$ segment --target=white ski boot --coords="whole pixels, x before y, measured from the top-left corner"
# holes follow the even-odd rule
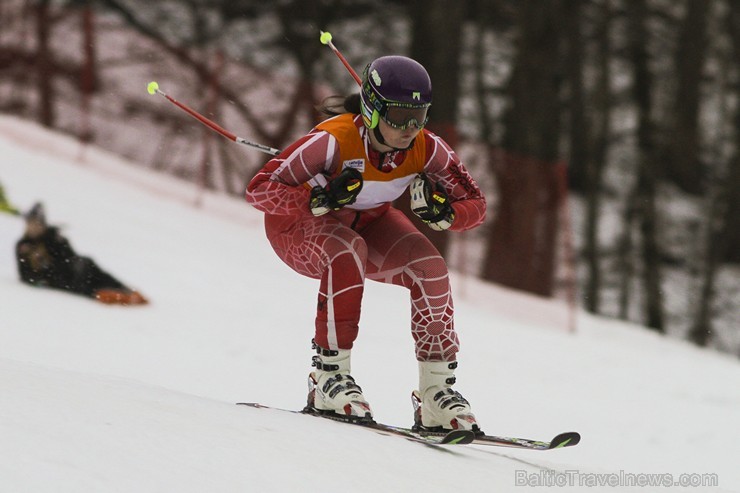
[[[472,412],[468,401],[458,392],[451,389],[455,381],[454,371],[457,367],[457,362],[444,362],[428,361],[419,363],[419,390],[412,393],[412,402],[414,406],[414,429],[437,432],[462,429],[482,433]]]
[[[313,357],[313,365],[317,369],[309,375],[308,384],[309,390],[307,407],[309,411],[314,411],[324,415],[332,415],[352,421],[373,421],[372,412],[369,404],[365,399],[360,388],[350,374],[351,350],[330,350],[322,348],[313,343],[318,355]]]

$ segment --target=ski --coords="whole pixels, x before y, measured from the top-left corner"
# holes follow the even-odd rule
[[[381,434],[400,437],[415,442],[431,446],[468,444],[473,442],[475,435],[472,431],[466,430],[455,430],[444,433],[422,433],[406,428],[379,423],[372,420],[354,420],[346,419],[338,415],[328,414],[323,414],[311,408],[306,408],[300,411],[273,407],[264,405],[257,403],[241,402],[236,404],[259,409],[267,409],[296,414],[304,414],[349,424],[374,431]]]
[[[565,432],[555,436],[551,441],[541,441],[523,438],[503,437],[488,435],[477,435],[472,442],[475,445],[480,445],[506,447],[533,450],[549,450],[574,446],[580,442],[580,434],[576,432]]]
[[[351,424],[375,431],[382,434],[398,436],[427,445],[461,445],[466,444],[515,448],[519,449],[543,451],[575,446],[580,442],[580,434],[576,432],[567,432],[559,434],[549,441],[542,441],[524,438],[508,437],[480,434],[467,430],[456,430],[444,433],[426,433],[407,428],[380,423],[370,420],[350,420],[337,415],[329,414],[323,414],[311,408],[306,408],[300,411],[272,407],[256,403],[238,403],[236,404],[261,409],[269,409],[296,414],[305,414],[345,423]]]

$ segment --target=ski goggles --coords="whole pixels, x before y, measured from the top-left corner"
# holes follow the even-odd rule
[[[428,122],[428,110],[430,105],[419,106],[406,103],[385,103],[385,109],[380,116],[390,126],[397,129],[404,130],[412,125],[421,130]]]

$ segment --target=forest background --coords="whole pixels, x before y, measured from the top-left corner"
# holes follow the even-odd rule
[[[165,101],[145,94],[146,83],[156,79],[164,90],[242,137],[281,149],[321,120],[315,106],[328,95],[356,92],[358,86],[318,36],[321,30],[333,33],[335,43],[358,73],[375,57],[401,53],[420,61],[429,71],[435,91],[429,128],[453,145],[488,197],[490,218],[481,229],[457,236],[429,234],[455,270],[510,287],[578,302],[591,312],[638,322],[662,333],[740,356],[740,17],[740,2],[729,0],[482,0],[453,1],[285,0],[269,1],[229,0],[3,0],[0,4],[0,112],[21,116],[79,137],[81,164],[87,144],[94,143],[149,167],[193,181],[195,191],[217,189],[236,196],[268,157],[223,139]]]

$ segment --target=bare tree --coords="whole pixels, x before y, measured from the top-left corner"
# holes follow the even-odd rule
[[[631,0],[626,3],[629,29],[628,48],[633,70],[632,93],[636,105],[637,117],[637,178],[634,199],[637,210],[641,235],[642,274],[644,297],[645,324],[659,332],[665,332],[664,312],[661,284],[661,258],[658,239],[658,214],[656,204],[656,196],[659,172],[655,149],[655,129],[651,118],[653,79],[649,66],[647,21],[649,17],[646,0]]]
[[[567,105],[569,121],[568,136],[569,147],[568,166],[569,184],[572,190],[583,191],[588,187],[587,169],[589,158],[589,148],[591,136],[590,127],[587,122],[586,105],[586,97],[583,76],[585,59],[584,37],[582,33],[582,19],[583,1],[570,1],[566,13],[563,17],[565,34],[564,38],[565,43],[564,70],[568,91]]]
[[[677,88],[674,101],[669,133],[668,158],[670,165],[670,173],[666,173],[666,177],[687,192],[698,194],[702,191],[703,179],[704,175],[700,158],[700,132],[699,117],[701,98],[701,86],[703,70],[706,57],[707,37],[707,19],[711,3],[705,0],[692,0],[687,3],[686,11],[680,30],[675,56],[676,77]]]
[[[443,0],[415,0],[409,4],[412,22],[412,34],[410,56],[423,65],[428,71],[433,84],[434,100],[429,128],[455,148],[458,142],[458,136],[456,124],[460,82],[459,68],[462,26],[465,13],[465,2],[450,2]],[[427,227],[414,215],[409,213],[408,206],[409,202],[406,191],[397,204],[432,242],[444,257],[449,243],[449,234],[434,232]]]
[[[721,231],[722,223],[722,212],[726,205],[726,188],[714,183],[710,187],[719,191],[708,198],[709,205],[707,215],[707,225],[704,237],[704,243],[702,263],[703,269],[701,277],[701,285],[695,312],[688,335],[689,340],[700,346],[706,346],[711,340],[714,334],[713,325],[713,306],[715,297],[716,279],[720,264],[720,255],[725,242]],[[737,167],[740,163],[736,158],[733,164]]]
[[[52,57],[50,41],[52,27],[51,10],[50,0],[39,0],[33,7],[35,22],[37,44],[36,61],[36,77],[39,99],[39,114],[38,119],[41,124],[48,127],[53,127],[55,122],[55,112],[54,71],[52,67]]]
[[[735,149],[738,156],[735,161],[729,169],[729,173],[724,181],[725,187],[726,206],[722,218],[723,225],[722,229],[723,247],[719,257],[725,262],[740,263],[740,150]],[[727,1],[730,11],[728,19],[733,48],[735,73],[733,74],[737,82],[740,77],[740,32],[740,3],[733,1]],[[737,114],[735,122],[736,132],[740,137],[740,114]],[[738,96],[740,96],[740,86],[735,81],[735,86]],[[735,139],[735,145],[738,146],[739,141]]]
[[[700,346],[706,346],[711,342],[715,334],[714,327],[714,305],[717,290],[716,279],[723,262],[728,259],[733,239],[739,235],[735,229],[740,226],[736,216],[740,213],[740,150],[740,109],[734,108],[733,134],[734,153],[724,168],[716,163],[713,167],[716,171],[712,174],[707,186],[708,206],[706,217],[706,233],[704,237],[701,284],[696,310],[688,336],[691,341]],[[728,2],[729,14],[726,25],[730,34],[732,53],[728,65],[735,67],[734,77],[740,77],[740,39],[740,6],[735,2]],[[740,97],[740,86],[734,84],[732,97]]]
[[[584,238],[584,251],[588,272],[584,295],[585,308],[593,313],[600,313],[602,280],[600,260],[601,254],[599,243],[599,221],[603,191],[603,175],[606,167],[607,153],[610,143],[611,131],[610,122],[612,111],[611,79],[613,74],[610,66],[612,46],[610,36],[613,12],[610,0],[603,0],[599,6],[595,26],[597,79],[593,97],[594,112],[592,112],[589,127],[593,130],[592,148],[586,160],[586,212]]]

